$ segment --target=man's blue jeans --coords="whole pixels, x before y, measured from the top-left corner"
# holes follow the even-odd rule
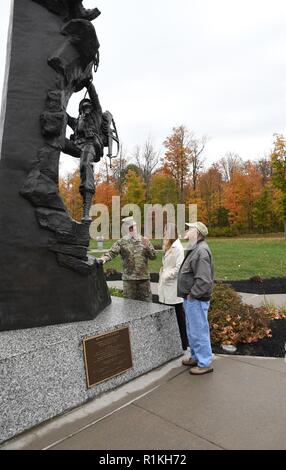
[[[210,338],[210,333],[208,319],[208,310],[211,302],[206,302],[193,299],[186,299],[184,302],[184,307],[186,318],[186,327],[192,358],[196,360],[198,364],[198,366],[202,368],[209,367],[212,362],[212,354]]]

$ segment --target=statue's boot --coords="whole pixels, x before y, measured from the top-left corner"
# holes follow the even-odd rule
[[[83,216],[81,220],[82,223],[89,224],[91,223],[92,219],[89,214],[92,202],[93,194],[90,192],[86,192],[83,196],[83,200],[84,204],[83,205]]]

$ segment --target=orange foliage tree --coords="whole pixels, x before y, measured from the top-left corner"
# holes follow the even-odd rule
[[[124,204],[137,204],[142,210],[145,200],[145,185],[143,179],[139,175],[134,172],[136,171],[129,170],[125,178],[125,183],[123,201]]]
[[[79,192],[80,180],[80,173],[79,169],[74,172],[75,173],[69,174],[65,177],[60,179],[59,184],[59,188],[61,196],[72,218],[80,222],[82,215],[82,204],[83,206],[82,198]],[[112,204],[112,197],[118,195],[119,193],[115,186],[114,182],[110,180],[109,182],[103,181],[96,185],[96,193],[93,199],[93,204],[98,203],[104,204],[111,210]]]
[[[225,208],[229,210],[229,218],[231,223],[241,229],[245,229],[252,231],[254,227],[253,212],[254,204],[256,200],[260,195],[262,190],[262,177],[254,164],[250,162],[247,162],[244,167],[243,173],[235,170],[232,175],[232,179],[224,185],[224,195],[223,193],[224,200],[223,204]]]
[[[137,163],[128,161],[122,149],[118,160],[114,161],[111,169],[104,159],[96,168],[97,189],[93,202],[103,204],[112,209],[112,196],[120,195],[122,204],[135,203],[142,209],[145,202],[160,205],[186,203],[186,216],[188,217],[188,204],[197,204],[197,217],[204,222],[216,233],[223,235],[244,232],[281,230],[284,221],[286,233],[286,139],[281,135],[276,135],[273,149],[270,155],[255,162],[243,162],[238,154],[228,153],[204,172],[202,166],[202,153],[207,139],[198,140],[183,126],[173,128],[173,132],[164,142],[166,149],[161,168],[155,170],[158,156],[149,142],[143,153],[138,150],[135,155]],[[80,222],[82,214],[82,199],[79,193],[80,174],[78,169],[59,181],[60,193],[72,217]]]
[[[112,197],[115,196],[119,195],[119,192],[116,187],[114,182],[113,181],[109,181],[109,182],[105,181],[98,184],[96,188],[96,193],[94,199],[94,203],[103,204],[108,207],[109,211],[111,210],[112,206]]]
[[[218,210],[222,207],[223,189],[223,185],[222,176],[219,170],[213,165],[208,171],[200,175],[198,181],[198,189],[197,193],[200,195],[200,199],[205,202],[204,203],[206,219],[207,224],[211,227],[218,225]]]
[[[285,240],[286,238],[286,141],[284,136],[278,133],[275,137],[274,148],[271,154],[272,180],[274,187],[280,191],[282,202],[281,200],[282,206],[283,216],[284,230]]]
[[[79,169],[73,173],[69,174],[65,177],[60,179],[59,186],[60,194],[72,218],[80,222],[82,215],[82,198],[79,192],[80,180],[80,174]]]
[[[181,204],[185,201],[186,187],[189,180],[189,176],[191,160],[190,137],[186,127],[182,126],[173,129],[173,133],[165,140],[164,145],[166,149],[165,157],[163,161],[164,165],[171,175],[176,184],[178,199]]]

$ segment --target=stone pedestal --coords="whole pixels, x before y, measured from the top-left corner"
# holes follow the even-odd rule
[[[174,308],[117,298],[112,298],[112,304],[99,314],[96,320],[15,331],[0,332],[0,443],[51,418],[57,416],[129,381],[177,357],[182,353],[180,337]],[[89,389],[87,388],[82,343],[83,338],[90,337],[113,331],[126,326],[129,326],[133,366],[131,370]]]

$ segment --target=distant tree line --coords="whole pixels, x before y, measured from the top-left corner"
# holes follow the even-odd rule
[[[133,155],[128,156],[122,147],[118,157],[110,168],[106,162],[101,162],[96,168],[97,191],[93,202],[104,204],[111,208],[113,196],[119,195],[123,204],[133,203],[143,207],[144,203],[159,204],[198,204],[198,218],[208,225],[212,236],[233,236],[245,233],[262,233],[284,231],[286,236],[286,141],[283,135],[274,135],[273,149],[270,154],[255,161],[243,161],[239,155],[230,152],[208,168],[205,167],[207,137],[198,138],[184,126],[173,128],[171,135],[164,142],[165,151],[163,155],[155,149],[151,140],[147,140],[143,148],[137,147]],[[60,191],[72,217],[79,220],[81,216],[81,198],[78,192],[79,182],[79,170],[60,180]]]

